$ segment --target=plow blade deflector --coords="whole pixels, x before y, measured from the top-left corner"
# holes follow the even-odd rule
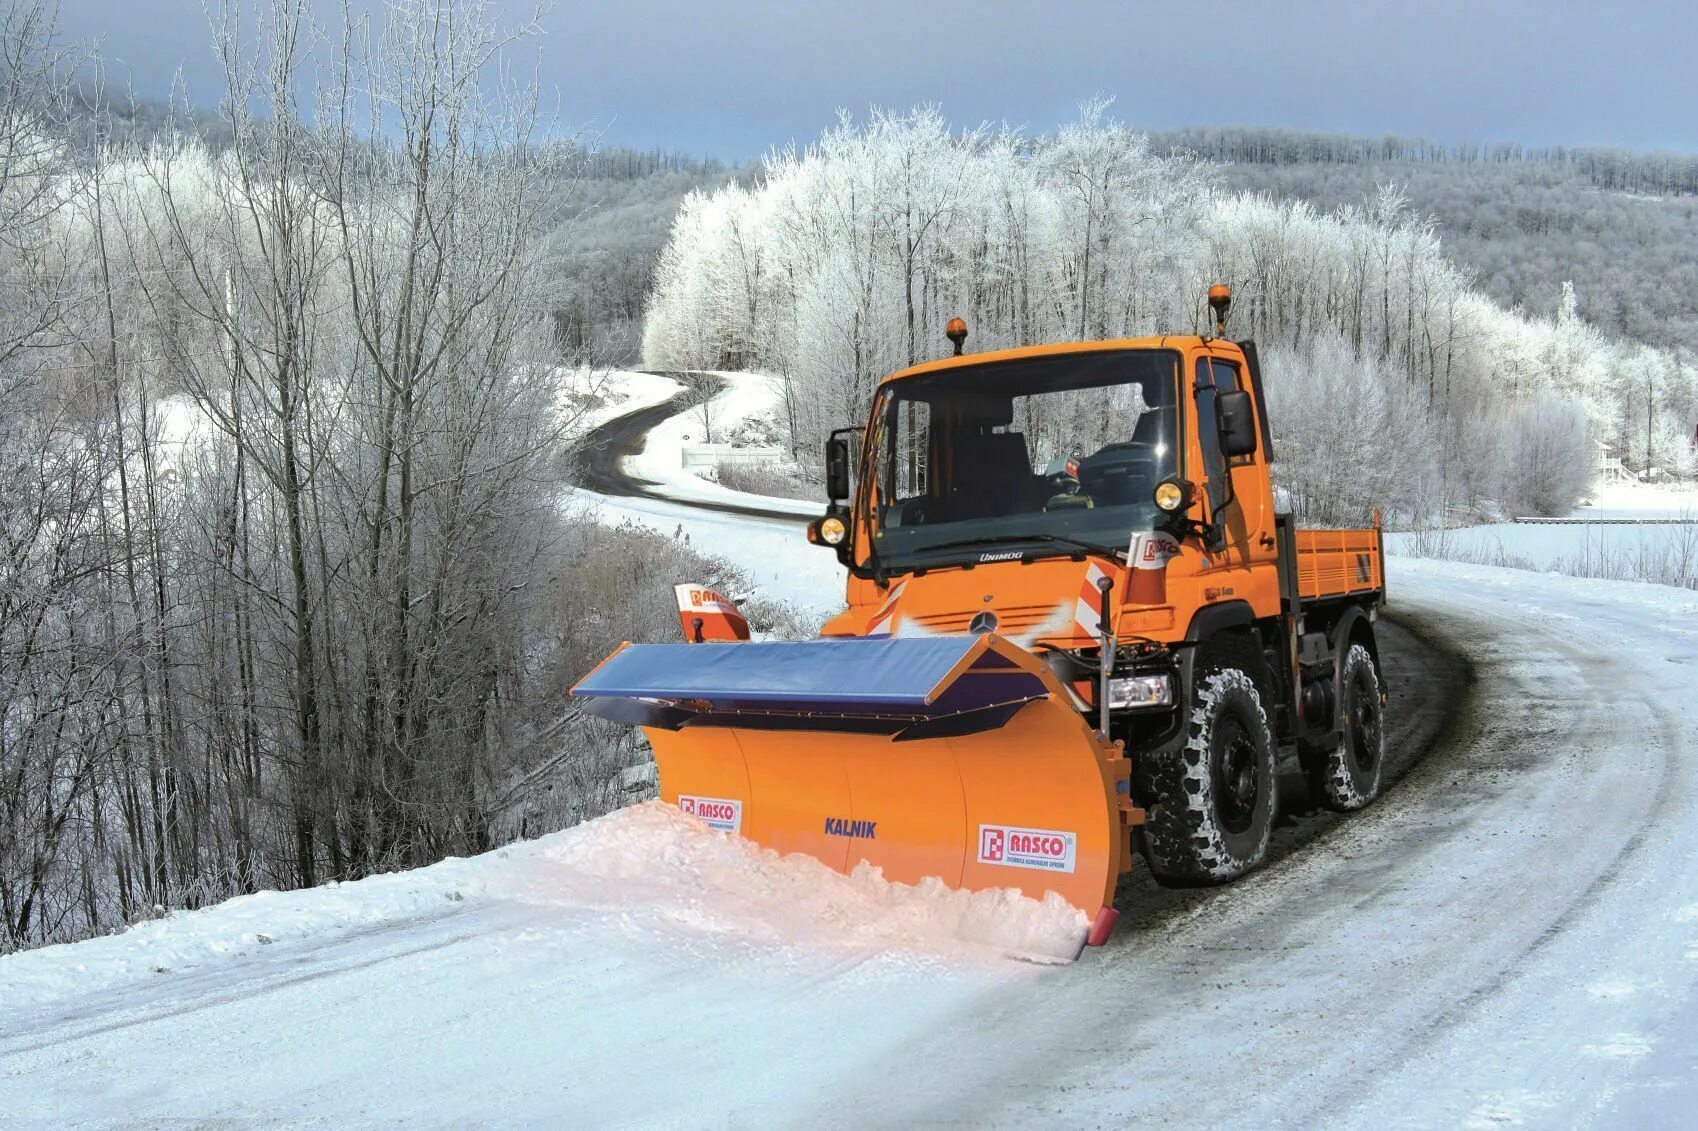
[[[782,852],[803,852],[845,872],[864,860],[883,869],[886,879],[911,884],[929,876],[968,890],[1014,887],[1038,899],[1054,891],[1090,916],[1111,903],[1116,876],[1130,864],[1128,762],[1084,723],[1068,694],[1040,659],[995,635],[779,643],[630,645],[615,653],[573,690],[589,710],[603,717],[644,726],[655,752],[662,797],[711,824]]]

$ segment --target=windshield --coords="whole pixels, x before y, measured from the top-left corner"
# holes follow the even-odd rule
[[[1080,353],[951,369],[887,386],[879,401],[876,508],[871,520],[877,564],[886,571],[980,559],[983,553],[1073,553],[1084,545],[1123,552],[1132,533],[1152,529],[1157,513],[1151,496],[1156,483],[1175,471],[1177,353],[1158,349]]]

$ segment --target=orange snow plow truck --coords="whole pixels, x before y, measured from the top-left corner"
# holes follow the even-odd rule
[[[1225,882],[1256,866],[1268,851],[1281,753],[1295,757],[1320,804],[1353,810],[1380,790],[1386,698],[1374,630],[1384,591],[1380,528],[1299,531],[1277,504],[1268,469],[1273,446],[1256,346],[1226,339],[1227,288],[1210,289],[1218,334],[1101,341],[962,355],[965,323],[949,323],[956,356],[897,372],[880,383],[866,426],[834,432],[825,450],[829,513],[808,525],[808,540],[834,552],[847,571],[847,607],[810,642],[753,642],[734,605],[702,587],[678,587],[684,644],[626,644],[572,689],[592,713],[645,727],[656,758],[662,798],[717,828],[848,871],[865,861],[900,883],[931,877],[964,889],[1016,888],[1038,900],[1054,893],[1086,914],[1096,944],[1113,929],[1116,879],[1133,866],[1135,847],[1159,879],[1185,883]]]

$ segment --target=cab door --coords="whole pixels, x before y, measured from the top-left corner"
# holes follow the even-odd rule
[[[1223,543],[1210,552],[1210,574],[1218,574],[1213,587],[1234,590],[1221,596],[1250,601],[1260,615],[1277,610],[1277,596],[1272,610],[1267,609],[1253,582],[1277,563],[1277,547],[1272,528],[1271,495],[1260,453],[1228,459],[1221,448],[1216,400],[1220,394],[1248,388],[1241,357],[1204,352],[1195,358],[1193,391],[1208,520],[1218,525]],[[1266,564],[1267,570],[1255,569]]]

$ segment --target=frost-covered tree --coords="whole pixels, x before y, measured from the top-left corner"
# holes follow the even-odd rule
[[[535,91],[495,81],[516,41],[477,0],[405,0],[326,36],[307,0],[232,3],[213,12],[214,41],[225,69],[221,147],[200,139],[201,114],[142,139],[101,132],[111,119],[96,105],[76,147],[65,146],[51,21],[4,24],[0,57],[15,61],[0,120],[32,123],[1,160],[0,251],[29,265],[0,309],[0,470],[0,950],[111,928],[161,907],[191,906],[235,892],[344,878],[486,848],[524,792],[512,784],[545,735],[577,733],[559,696],[559,671],[598,648],[545,592],[565,569],[553,554],[595,542],[594,527],[561,515],[557,462],[570,413],[561,405],[547,290],[534,267],[555,223],[562,154],[537,121]],[[606,801],[616,744],[587,759],[550,812],[585,814]],[[315,92],[309,62],[333,79]]]
[[[1572,287],[1548,318],[1506,310],[1478,292],[1473,273],[1445,257],[1434,219],[1413,210],[1400,187],[1382,183],[1363,201],[1323,211],[1303,202],[1222,189],[1219,172],[1186,153],[1162,152],[1095,101],[1054,135],[1028,137],[1015,130],[950,132],[934,107],[899,116],[877,111],[862,125],[845,116],[813,146],[771,154],[758,186],[699,193],[681,211],[651,294],[644,353],[650,365],[673,368],[743,365],[775,374],[793,449],[812,453],[829,429],[860,419],[879,376],[942,351],[941,325],[953,313],[968,317],[977,349],[1204,328],[1206,284],[1222,280],[1234,286],[1233,330],[1276,351],[1296,419],[1284,426],[1340,448],[1387,442],[1381,431],[1397,428],[1390,481],[1369,461],[1311,456],[1309,466],[1291,468],[1314,515],[1356,522],[1371,498],[1395,501],[1404,519],[1428,518],[1445,507],[1483,502],[1562,509],[1571,481],[1555,476],[1552,491],[1533,491],[1511,472],[1525,467],[1518,438],[1561,447],[1579,468],[1591,466],[1585,437],[1551,425],[1551,403],[1574,405],[1591,436],[1630,432],[1622,406],[1648,372],[1581,318]],[[1676,388],[1698,388],[1698,372],[1677,365]],[[1480,448],[1474,433],[1483,426],[1504,440]],[[1638,435],[1661,444],[1654,423]]]

